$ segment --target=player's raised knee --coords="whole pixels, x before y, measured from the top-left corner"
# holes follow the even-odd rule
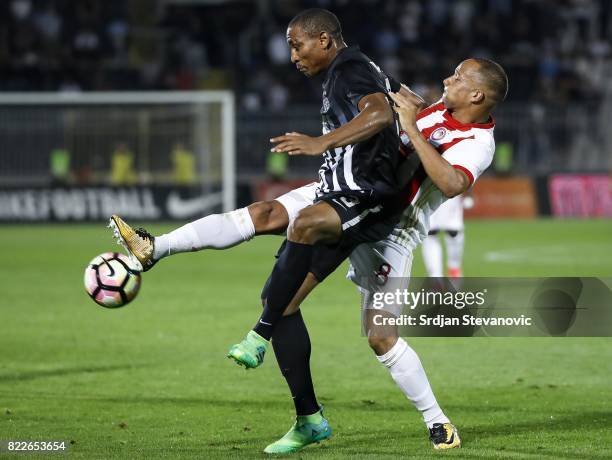
[[[342,233],[340,220],[336,212],[328,205],[324,203],[307,207],[301,210],[289,226],[287,236],[290,241],[306,244],[327,243],[329,244],[337,242]]]
[[[288,228],[288,236],[289,240],[305,244],[313,244],[317,242],[321,233],[320,225],[323,223],[321,218],[308,210],[301,210]]]
[[[255,228],[256,234],[277,233],[283,232],[287,228],[289,221],[287,212],[281,203],[275,200],[270,201],[262,201],[254,203],[247,207]]]

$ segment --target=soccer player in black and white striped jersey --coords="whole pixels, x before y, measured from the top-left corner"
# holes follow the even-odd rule
[[[323,154],[324,161],[319,171],[320,181],[317,188],[315,203],[299,212],[288,228],[286,247],[280,253],[270,278],[263,314],[245,340],[230,349],[229,356],[247,367],[257,367],[263,360],[265,349],[286,306],[295,296],[311,268],[311,264],[318,259],[325,263],[322,256],[314,257],[315,245],[338,245],[346,248],[346,255],[360,243],[377,241],[386,237],[397,222],[402,210],[398,202],[398,194],[411,174],[410,164],[400,152],[399,126],[387,95],[391,89],[389,79],[358,47],[348,47],[342,37],[340,24],[335,16],[327,10],[311,9],[298,14],[290,23],[287,30],[287,41],[291,51],[291,60],[299,71],[309,77],[325,72],[321,110],[323,135],[315,137],[293,132],[271,139],[275,146],[272,151],[312,155]],[[412,171],[416,170],[417,160]]]

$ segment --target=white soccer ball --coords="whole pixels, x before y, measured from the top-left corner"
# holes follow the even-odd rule
[[[125,305],[135,298],[140,289],[141,281],[141,277],[140,272],[133,268],[127,256],[123,254],[115,252],[108,252],[99,255],[92,259],[85,270],[84,277],[85,290],[94,301],[105,308],[118,308]]]

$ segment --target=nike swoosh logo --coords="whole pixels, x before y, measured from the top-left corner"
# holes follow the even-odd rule
[[[222,204],[223,198],[222,193],[214,193],[206,196],[202,196],[194,198],[186,199],[181,198],[177,192],[173,191],[167,196],[166,206],[168,213],[172,218],[185,218],[204,213],[214,207]]]
[[[273,324],[265,322],[260,319],[259,322],[260,323],[262,324],[271,326]]]

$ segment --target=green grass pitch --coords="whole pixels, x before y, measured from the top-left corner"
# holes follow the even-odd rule
[[[183,254],[161,262],[151,273],[145,274],[141,294],[132,304],[120,310],[106,310],[93,303],[83,291],[82,274],[85,264],[99,252],[117,249],[107,228],[97,225],[0,226],[0,439],[71,441],[69,456],[79,458],[263,458],[262,449],[289,429],[293,416],[291,400],[271,352],[262,368],[247,372],[224,357],[229,346],[241,338],[257,319],[259,290],[271,267],[279,237],[264,237],[227,251]],[[464,448],[440,454],[432,450],[419,414],[397,389],[385,369],[377,362],[360,332],[359,297],[341,269],[315,291],[303,308],[313,344],[313,373],[317,392],[335,432],[331,440],[308,448],[295,457],[304,458],[482,458],[612,458],[612,338],[516,338],[414,339],[409,341],[420,355],[440,403],[461,431]],[[543,276],[552,275],[612,276],[612,221],[472,221],[467,224],[465,274],[475,276]],[[412,274],[423,275],[422,263],[418,257]],[[155,233],[171,229],[170,225],[150,226]]]

